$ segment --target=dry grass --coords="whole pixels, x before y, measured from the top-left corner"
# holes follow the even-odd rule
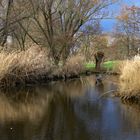
[[[27,78],[31,76],[37,77],[44,74],[49,73],[51,69],[51,63],[48,61],[47,52],[45,48],[43,49],[39,47],[35,46],[33,46],[31,47],[25,51],[18,52],[14,52],[8,53],[4,51],[3,50],[0,54],[0,84],[4,86],[6,84],[14,85],[17,80],[23,81]]]
[[[128,60],[124,62],[123,63],[120,70],[121,70],[120,83],[120,87],[121,95],[124,96],[131,96],[140,95],[140,78],[139,80],[140,72],[140,56],[135,56],[132,60]]]
[[[68,58],[64,67],[63,68],[63,73],[68,76],[73,75],[78,75],[83,72],[85,71],[85,65],[84,67],[85,61],[85,57],[84,57],[80,55],[75,55],[77,56],[72,56]]]
[[[61,61],[60,64],[57,66],[53,65],[52,70],[49,74],[50,77],[55,77],[55,76],[59,77],[63,77],[63,78],[65,77],[78,76],[85,71],[85,65],[84,67],[85,62],[85,58],[82,56],[78,54],[79,55],[72,56],[67,59],[64,65],[63,66]]]
[[[113,74],[114,73],[121,74],[122,72],[123,67],[126,61],[121,61],[123,60],[119,61],[121,60],[116,60],[116,62],[112,69]]]
[[[68,76],[78,75],[83,72],[85,68],[84,67],[85,60],[83,56],[78,55],[69,57],[64,65],[54,66],[52,62],[49,58],[48,56],[48,52],[46,48],[42,48],[38,46],[33,45],[29,47],[28,48],[27,50],[18,52],[18,51],[9,52],[3,51],[0,52],[0,86],[14,86],[18,83],[26,84],[26,81],[31,81],[31,82],[37,79],[38,80],[43,77],[48,77],[52,78],[56,76],[61,76],[61,77],[65,76],[70,77]]]

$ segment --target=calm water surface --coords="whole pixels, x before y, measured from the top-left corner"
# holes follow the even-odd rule
[[[38,87],[29,88],[25,89],[20,89],[16,91],[1,91],[0,98],[0,140],[140,140],[140,107],[122,104],[119,98],[112,97],[111,94],[100,98],[104,93],[111,90],[115,90],[117,86],[117,78],[111,77],[105,77],[102,85],[95,85],[95,77],[93,76],[83,78],[66,82],[51,83],[51,84]]]

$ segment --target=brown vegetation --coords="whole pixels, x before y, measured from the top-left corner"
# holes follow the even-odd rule
[[[133,60],[128,60],[124,62],[123,63],[123,64],[121,68],[120,84],[120,90],[121,94],[119,95],[121,95],[123,99],[129,99],[127,100],[131,99],[130,100],[134,98],[140,99],[140,82],[139,78],[140,72],[140,56],[135,57]]]
[[[14,41],[16,40],[16,44],[23,50],[25,49],[25,44],[31,41],[38,45],[46,47],[50,50],[50,55],[56,65],[61,61],[65,61],[69,56],[74,45],[77,39],[76,35],[82,26],[84,26],[87,22],[92,20],[98,16],[101,20],[105,14],[105,8],[117,1],[118,0],[78,0],[80,1],[74,0],[26,0],[16,1],[7,0],[7,4],[5,4],[7,8],[4,9],[2,8],[4,7],[1,3],[0,9],[3,9],[4,12],[4,14],[1,14],[0,17],[3,21],[3,26],[1,30],[2,34],[0,34],[0,43],[3,47],[6,42],[8,35],[13,37]]]
[[[34,46],[31,47],[25,51],[23,51],[17,52],[17,51],[9,53],[2,51],[0,54],[0,83],[3,87],[5,84],[9,84],[14,86],[18,81],[24,83],[25,81],[25,79],[27,79],[33,76],[33,77],[37,77],[41,75],[43,75],[47,73],[51,70],[51,64],[48,60],[47,57],[47,53],[46,49],[44,49]]]
[[[84,66],[85,62],[85,58],[84,57],[80,55],[75,55],[77,56],[72,56],[69,58],[68,58],[66,63],[63,69],[63,70],[65,74],[70,76],[71,75],[77,75],[85,71],[85,67]]]
[[[78,75],[83,72],[84,68],[84,57],[78,55],[68,58],[64,66],[60,63],[58,66],[54,65],[52,60],[48,57],[48,52],[46,48],[41,48],[34,45],[27,49],[28,50],[18,52],[18,51],[11,52],[9,53],[5,51],[1,51],[0,54],[0,85],[3,86],[16,86],[16,84],[21,84],[19,83],[26,84],[26,82],[31,81],[31,83],[44,78],[49,78],[53,79],[53,77],[64,77],[62,78],[69,77],[74,75]]]

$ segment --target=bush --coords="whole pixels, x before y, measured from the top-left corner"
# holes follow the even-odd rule
[[[68,76],[73,75],[78,75],[83,72],[85,71],[85,65],[84,67],[85,62],[85,58],[84,57],[80,55],[75,55],[77,56],[72,56],[68,58],[63,68],[63,73]]]

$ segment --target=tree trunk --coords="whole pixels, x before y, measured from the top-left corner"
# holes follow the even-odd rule
[[[99,51],[100,52],[95,53],[94,58],[95,56],[95,62],[96,64],[95,69],[98,71],[102,70],[101,69],[101,64],[104,57],[104,53]]]
[[[95,67],[97,71],[100,71],[101,69],[101,65],[102,59],[100,60],[96,59],[96,67]]]

